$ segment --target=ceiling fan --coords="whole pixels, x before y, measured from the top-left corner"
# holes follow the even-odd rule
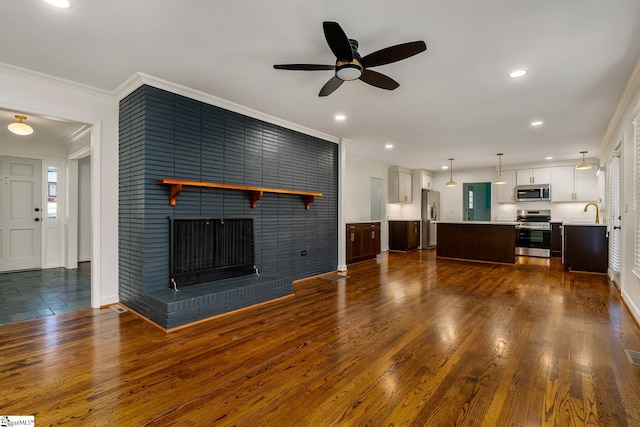
[[[319,96],[323,97],[329,95],[342,85],[344,81],[360,79],[364,82],[376,87],[389,90],[393,90],[399,87],[399,83],[385,75],[369,69],[369,68],[399,61],[420,53],[427,49],[424,41],[407,42],[382,49],[362,57],[358,52],[358,42],[352,39],[348,39],[345,33],[337,22],[325,21],[323,25],[324,34],[330,49],[336,57],[336,65],[300,64],[284,64],[274,65],[275,69],[306,71],[334,70],[335,74],[321,89]]]

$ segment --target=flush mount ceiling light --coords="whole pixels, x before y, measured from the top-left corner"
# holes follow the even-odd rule
[[[528,75],[528,70],[524,69],[518,69],[520,70],[515,70],[509,73],[508,76],[508,77],[513,78],[517,78],[525,76],[527,73]]]
[[[385,149],[389,149],[387,150],[393,149],[394,145],[390,143],[389,143],[385,145]]]
[[[531,122],[531,126],[535,127],[540,126],[543,124],[543,121],[537,120],[539,121],[535,121]]]
[[[60,8],[67,9],[71,8],[71,4],[70,1],[66,0],[43,0],[47,3],[53,6]]]
[[[334,117],[335,120],[338,121],[342,121],[346,120],[346,116],[343,114],[336,114]]]
[[[553,158],[553,156],[549,156],[545,157],[545,160],[552,160]]]
[[[585,161],[585,154],[589,152],[587,151],[581,151],[580,154],[582,154],[582,160],[576,167],[576,169],[581,170],[591,169],[592,167],[592,165]]]
[[[507,184],[505,183],[507,183],[506,179],[502,176],[501,171],[501,159],[503,155],[503,153],[498,153],[497,155],[499,158],[499,173],[494,183],[497,185]]]
[[[29,135],[33,133],[33,128],[22,121],[27,119],[27,117],[22,115],[15,115],[15,117],[19,121],[9,124],[7,127],[13,134],[24,136]]]
[[[450,180],[445,184],[448,188],[449,187],[457,186],[457,182],[453,180],[452,175],[453,170],[452,165],[454,158],[450,158],[448,159],[450,162]]]

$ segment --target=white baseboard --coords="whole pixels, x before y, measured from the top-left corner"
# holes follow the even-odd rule
[[[622,295],[622,297],[631,314],[636,322],[636,323],[640,324],[640,309],[634,304],[633,299],[629,296],[625,290],[623,290]]]

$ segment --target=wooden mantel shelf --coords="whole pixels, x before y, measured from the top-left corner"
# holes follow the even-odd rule
[[[256,209],[257,201],[261,199],[264,193],[274,193],[283,194],[300,195],[304,197],[306,210],[310,208],[310,204],[314,201],[316,197],[321,197],[323,193],[270,188],[246,186],[242,185],[228,184],[205,182],[180,180],[169,178],[157,179],[155,184],[170,186],[170,205],[175,206],[177,197],[182,190],[183,186],[197,187],[202,188],[213,188],[237,190],[251,192],[251,207]]]

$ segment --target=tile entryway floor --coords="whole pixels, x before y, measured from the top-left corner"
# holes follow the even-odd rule
[[[31,319],[48,316],[90,308],[91,291],[90,262],[79,263],[79,269],[70,270],[59,268],[13,272],[0,274],[0,325]]]

